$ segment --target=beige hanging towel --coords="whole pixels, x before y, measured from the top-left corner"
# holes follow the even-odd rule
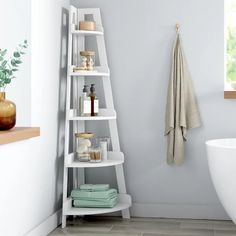
[[[186,141],[187,131],[188,129],[195,128],[201,126],[201,123],[199,111],[196,100],[190,74],[184,53],[181,46],[181,42],[180,37],[178,32],[177,37],[174,44],[173,53],[171,73],[171,77],[169,83],[168,93],[167,98],[166,113],[165,126],[165,135],[167,135],[168,142],[167,155],[167,163],[170,164],[174,163],[178,165],[182,164],[184,160],[184,142]]]

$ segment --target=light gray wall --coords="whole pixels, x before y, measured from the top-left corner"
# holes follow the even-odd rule
[[[101,9],[105,34],[115,104],[118,115],[118,122],[121,145],[126,157],[126,161],[124,165],[128,192],[132,195],[134,204],[133,215],[154,216],[206,218],[226,218],[225,213],[218,200],[210,178],[204,141],[214,138],[232,137],[236,135],[235,120],[236,114],[235,101],[223,100],[224,79],[223,40],[223,0],[200,0],[196,1],[180,0],[175,1],[167,0],[118,0],[71,0],[71,3],[79,7],[97,7]],[[182,167],[172,167],[167,165],[165,160],[166,140],[163,136],[164,130],[164,119],[167,87],[169,78],[172,46],[175,36],[175,25],[178,21],[181,25],[181,31],[183,43],[194,83],[203,121],[203,127],[188,132],[188,141],[186,145],[186,161]],[[110,181],[109,171],[105,175],[102,171],[93,173],[94,178],[87,177],[91,182],[98,178],[100,182]]]
[[[10,0],[9,1],[3,0],[1,3],[1,9],[5,9],[1,11],[0,22],[1,33],[0,42],[0,49],[8,49],[7,59],[11,57],[16,47],[26,39],[30,42],[30,30],[31,24],[30,19],[31,15],[30,8],[30,0],[25,0],[23,5],[20,1]],[[30,92],[31,81],[30,74],[30,63],[31,49],[30,45],[26,52],[28,53],[23,57],[23,64],[21,64],[20,69],[16,74],[16,78],[6,87],[6,95],[8,99],[14,101],[17,107],[17,119],[16,126],[29,126],[30,122],[30,105],[31,107]]]

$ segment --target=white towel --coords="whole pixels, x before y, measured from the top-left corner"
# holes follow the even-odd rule
[[[165,133],[168,137],[167,160],[168,164],[174,163],[178,165],[182,164],[184,160],[184,143],[187,138],[187,130],[193,128],[201,126],[201,121],[199,111],[196,100],[190,74],[184,53],[181,46],[181,41],[178,33],[176,40],[174,44],[173,53],[172,63],[171,76],[169,83],[168,94],[167,98],[165,128]]]

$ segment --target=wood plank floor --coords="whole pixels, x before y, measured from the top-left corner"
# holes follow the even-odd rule
[[[118,217],[97,217],[92,216],[83,218],[77,218],[72,221],[67,221],[67,226],[64,230],[59,227],[50,234],[50,236],[56,236],[69,235],[73,236],[77,235],[82,236],[236,236],[236,225],[231,221],[200,220],[180,219],[170,219],[148,218],[133,218],[129,220],[123,220]]]

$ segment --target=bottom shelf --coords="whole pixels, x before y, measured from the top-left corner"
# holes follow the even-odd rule
[[[129,208],[131,205],[131,196],[127,194],[118,194],[118,202],[116,206],[112,208],[78,208],[72,207],[72,198],[68,198],[66,202],[64,203],[63,214],[64,215],[76,215],[80,216],[85,215],[92,215],[109,213],[123,210]]]

